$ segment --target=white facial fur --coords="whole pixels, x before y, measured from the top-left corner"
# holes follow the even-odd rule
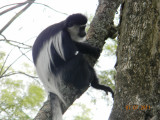
[[[86,37],[81,37],[78,35],[79,31],[79,28],[83,26],[86,26],[84,25],[75,25],[73,26],[68,28],[68,32],[69,32],[72,39],[73,40],[77,42],[84,42],[86,39]]]

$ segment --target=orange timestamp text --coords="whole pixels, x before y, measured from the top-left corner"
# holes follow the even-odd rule
[[[125,106],[126,110],[151,110],[151,106],[149,105],[127,105]]]

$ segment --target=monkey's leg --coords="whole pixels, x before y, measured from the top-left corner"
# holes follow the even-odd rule
[[[107,95],[109,91],[110,93],[111,91],[112,97],[113,98],[114,98],[114,94],[113,90],[109,87],[108,86],[100,85],[98,79],[96,75],[94,73],[93,81],[91,82],[91,86],[97,89],[104,90],[106,93]]]

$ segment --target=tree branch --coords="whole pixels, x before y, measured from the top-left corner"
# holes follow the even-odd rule
[[[24,55],[23,53],[22,55],[21,55],[15,60],[6,68],[2,74],[0,74],[2,77],[14,63]],[[30,51],[32,50],[28,50],[25,54],[29,52]],[[1,73],[3,71],[1,68]],[[7,55],[10,55],[11,51],[10,53]],[[7,62],[5,60],[5,63],[3,65]],[[13,50],[12,48],[11,52]],[[8,56],[7,57],[8,59]],[[7,59],[6,58],[6,60],[7,60]]]
[[[12,7],[5,10],[1,12],[0,11],[0,15],[2,15],[10,11],[20,7],[28,3],[28,1],[20,3],[17,3],[6,5],[0,8],[1,9],[5,7],[11,6],[12,5],[16,5]]]
[[[16,14],[4,27],[0,30],[0,34],[2,34],[3,31],[7,28],[8,28],[9,25],[17,18],[26,10],[30,7],[35,0],[28,0],[28,5],[25,6],[27,7],[25,7]]]
[[[8,58],[13,50],[14,48],[9,52],[9,53],[6,58],[1,68],[0,73],[0,77],[2,74],[3,70]]]
[[[12,76],[13,75],[20,74],[24,75],[33,79],[37,79],[39,78],[32,75],[30,75],[26,73],[19,71],[15,72],[11,72],[6,74],[2,76],[0,76],[0,78]]]
[[[19,50],[22,54],[23,55],[31,62],[33,63],[33,62],[25,53],[24,54],[20,48],[19,49]]]
[[[32,47],[32,46],[19,42],[12,40],[4,39],[0,39],[0,41],[2,41],[6,42],[11,45],[18,48],[29,49],[33,48]],[[18,46],[21,45],[25,46],[26,47]],[[13,44],[14,43],[16,44]],[[17,45],[18,44],[20,45]]]
[[[34,4],[37,4],[42,5],[58,13],[64,14],[65,15],[69,15],[67,13],[61,12],[57,10],[56,10],[51,7],[47,5],[42,3],[34,2]]]

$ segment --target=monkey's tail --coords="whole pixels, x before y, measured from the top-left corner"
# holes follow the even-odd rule
[[[52,120],[62,120],[62,113],[61,109],[60,100],[56,94],[50,92],[49,95],[50,93],[50,99],[52,114]]]

